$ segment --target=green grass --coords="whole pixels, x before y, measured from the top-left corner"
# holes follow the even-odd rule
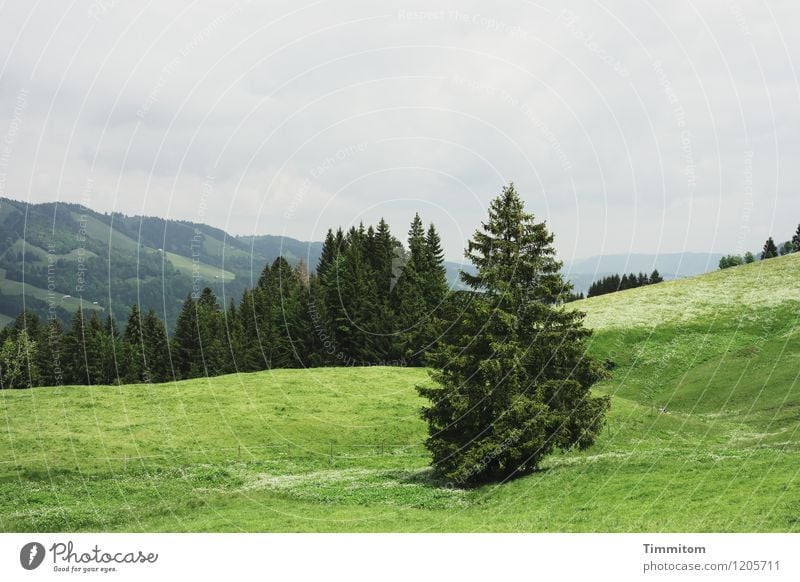
[[[115,229],[112,229],[111,226],[88,214],[82,214],[78,212],[71,212],[72,217],[81,227],[85,232],[86,236],[110,245],[113,249],[136,252],[140,246],[137,241]]]
[[[226,281],[232,281],[236,275],[232,272],[200,262],[195,263],[192,258],[186,257],[170,252],[166,252],[165,255],[175,268],[186,274],[191,274],[196,270],[202,278],[213,283],[217,279]]]
[[[21,282],[8,279],[1,279],[2,287],[1,291],[5,295],[26,295],[49,303],[52,299],[53,304],[72,312],[76,311],[81,303],[80,298],[72,296],[66,298],[62,292],[55,292],[51,297],[48,290],[26,283]],[[97,305],[93,305],[90,301],[84,300],[82,304],[85,310],[92,310],[103,311],[103,307]]]
[[[800,328],[799,254],[702,276],[604,296],[570,305],[587,312],[587,323],[595,329],[590,352],[615,364],[613,375],[596,389],[613,397],[607,427],[591,450],[551,456],[539,473],[502,484],[465,491],[433,482],[422,443],[425,433],[414,385],[428,380],[424,369],[356,368],[275,371],[150,386],[44,388],[0,393],[0,531],[499,531],[800,531]]]

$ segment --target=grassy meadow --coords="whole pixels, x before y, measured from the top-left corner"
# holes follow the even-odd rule
[[[549,456],[541,472],[506,483],[467,490],[443,486],[431,479],[415,385],[428,381],[426,370],[379,367],[271,371],[153,385],[42,388],[0,391],[0,531],[539,531],[570,532],[703,531],[800,531],[800,253],[697,277],[606,295],[569,305],[587,313],[586,324],[595,329],[590,352],[613,363],[613,374],[596,389],[613,397],[607,427],[591,450]]]

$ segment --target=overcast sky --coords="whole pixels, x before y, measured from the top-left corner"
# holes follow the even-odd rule
[[[327,227],[386,218],[403,239],[414,210],[441,229],[448,257],[460,260],[465,242],[505,182],[514,181],[531,211],[552,226],[562,259],[610,253],[700,251],[739,252],[760,247],[767,236],[788,240],[800,220],[800,5],[795,1],[673,2],[432,2],[318,1],[221,2],[12,0],[0,7],[0,195],[23,200],[81,202],[93,209],[197,220],[240,234],[284,234],[305,240],[321,239]]]

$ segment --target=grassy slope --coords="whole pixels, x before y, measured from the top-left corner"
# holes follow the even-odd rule
[[[175,385],[40,389],[0,393],[0,529],[4,530],[335,531],[439,530],[484,531],[800,531],[800,434],[800,386],[800,331],[797,326],[800,309],[800,254],[692,278],[578,302],[595,332],[591,352],[616,363],[614,375],[597,389],[615,395],[607,429],[591,451],[553,456],[541,473],[498,486],[463,492],[431,485],[425,452],[419,445],[424,435],[413,384],[426,381],[425,371],[384,368],[281,371],[180,382]]]
[[[185,273],[191,274],[195,272],[206,280],[211,281],[218,279],[226,281],[232,281],[235,277],[235,273],[200,262],[195,262],[192,258],[186,257],[170,252],[165,252],[167,259],[178,269]]]

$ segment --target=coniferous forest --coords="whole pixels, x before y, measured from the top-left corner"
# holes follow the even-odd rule
[[[664,279],[657,270],[654,270],[649,276],[644,273],[635,274],[635,273],[619,275],[615,274],[604,277],[598,281],[595,281],[589,288],[587,298],[623,290],[635,288],[651,284],[661,283]]]
[[[110,315],[102,318],[94,310],[78,309],[65,329],[56,319],[46,321],[27,311],[0,333],[0,380],[3,388],[81,384],[89,385],[167,381],[278,368],[333,366],[397,365],[422,366],[423,356],[442,330],[464,292],[450,292],[445,276],[444,257],[438,232],[432,223],[426,228],[418,214],[412,222],[404,245],[391,231],[384,219],[375,226],[328,230],[319,263],[313,271],[301,262],[293,267],[282,256],[264,267],[255,285],[224,305],[210,288],[200,288],[186,297],[173,331],[167,329],[161,317],[151,309],[143,313],[137,305],[131,305],[126,322],[116,322]]]

